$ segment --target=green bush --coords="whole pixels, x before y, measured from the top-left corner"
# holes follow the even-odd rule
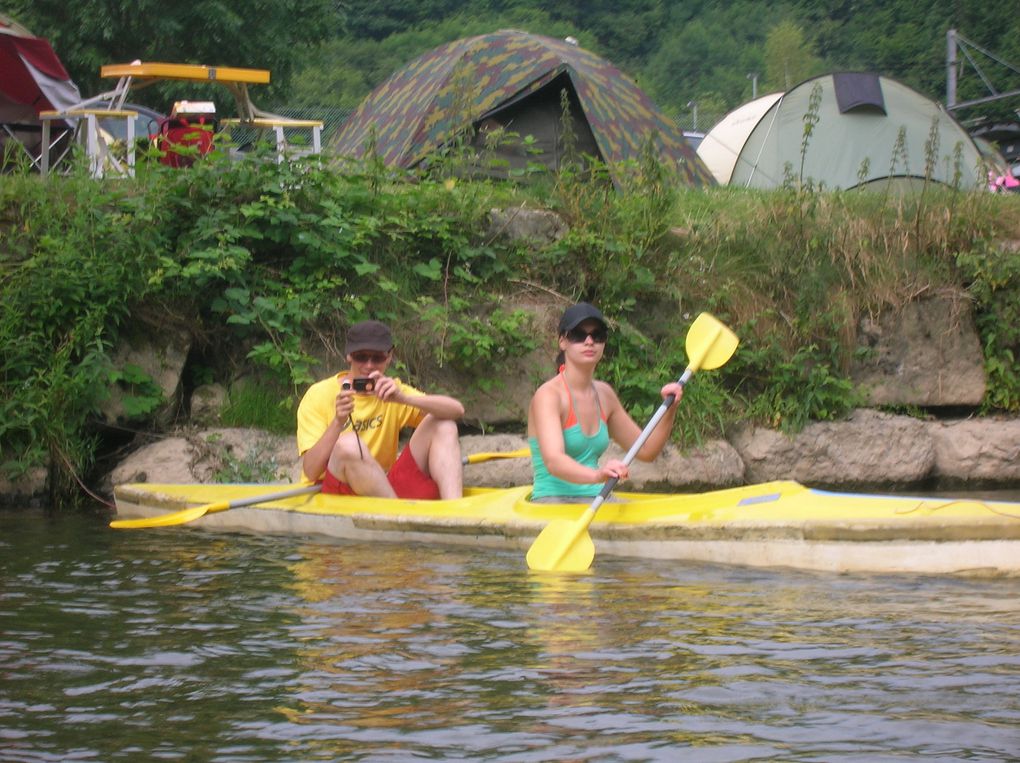
[[[1020,365],[1016,362],[1020,355],[1020,257],[1016,252],[979,241],[977,247],[957,253],[956,262],[975,304],[977,326],[983,345],[987,386],[983,407],[984,412],[1001,411],[1020,412]]]
[[[340,169],[315,158],[281,165],[258,155],[239,162],[213,156],[182,172],[143,161],[134,180],[8,175],[0,188],[0,441],[3,472],[15,475],[37,465],[51,466],[67,480],[86,473],[97,451],[97,413],[113,378],[135,385],[138,426],[145,426],[151,389],[128,368],[113,368],[111,351],[124,331],[169,325],[186,327],[194,339],[202,383],[226,381],[252,369],[276,396],[231,399],[229,422],[288,431],[295,402],[313,377],[315,358],[336,351],[336,338],[350,322],[369,316],[416,329],[409,355],[469,374],[477,385],[497,390],[503,364],[534,349],[540,341],[523,315],[503,307],[521,289],[592,301],[618,326],[602,371],[637,419],[647,419],[659,404],[658,389],[686,366],[683,336],[697,313],[708,309],[733,328],[742,341],[732,361],[720,370],[700,374],[686,393],[677,440],[687,445],[720,433],[738,419],[795,429],[812,420],[839,418],[859,402],[849,379],[859,317],[945,286],[967,285],[973,296],[990,381],[985,410],[1019,410],[1017,258],[992,243],[1001,238],[1020,239],[1020,200],[936,189],[898,198],[859,192],[822,193],[802,186],[771,192],[678,189],[669,174],[646,159],[613,173],[579,163],[533,187],[459,177],[453,152],[434,172],[395,173],[374,160]],[[542,248],[508,243],[486,233],[489,209],[545,204],[557,210],[571,226],[567,236]]]

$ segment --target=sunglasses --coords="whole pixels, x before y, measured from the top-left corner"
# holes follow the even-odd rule
[[[579,328],[575,328],[568,331],[565,334],[566,339],[572,343],[584,343],[589,336],[595,344],[602,344],[606,343],[608,336],[608,329],[605,327],[599,327],[589,331]]]
[[[389,357],[389,352],[357,351],[350,354],[351,358],[355,363],[363,364],[371,362],[378,365],[384,363]]]

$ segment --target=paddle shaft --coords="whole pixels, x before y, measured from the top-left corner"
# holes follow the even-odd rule
[[[675,395],[669,393],[624,457],[623,463],[629,466],[661,420],[666,414],[675,401]],[[690,359],[690,364],[676,382],[682,387],[685,386],[702,363],[722,331],[721,327],[715,327],[710,340],[701,347],[696,355]],[[619,481],[619,477],[611,477],[605,484],[581,519],[582,527],[587,528],[599,508],[609,496]]]
[[[623,458],[623,463],[629,466],[661,420],[666,414],[675,401],[675,395],[669,394],[649,421],[636,440]],[[586,529],[593,519],[598,509],[608,498],[619,482],[619,478],[614,476],[607,480],[600,492],[592,502],[580,519],[580,527]],[[679,379],[677,383],[684,387],[693,374],[692,368],[688,367]]]
[[[223,508],[228,509],[254,505],[260,503],[272,501],[305,494],[319,492],[321,489],[321,484],[315,484],[293,489],[288,490],[266,495],[255,496],[243,499],[238,499],[233,501],[229,501]]]
[[[120,529],[136,529],[184,524],[200,518],[211,512],[216,512],[312,493],[318,493],[321,489],[321,483],[293,488],[283,491],[227,501],[215,502],[154,517],[122,520],[115,520],[110,523],[110,527]]]
[[[499,452],[477,453],[461,457],[463,465],[482,463],[489,460],[500,459],[509,459],[530,457],[530,449],[526,447],[514,451],[504,452]]]
[[[609,479],[584,513],[575,521],[555,520],[546,526],[531,545],[527,555],[528,565],[530,569],[581,571],[588,569],[594,557],[594,545],[587,531],[598,509],[616,486],[618,478]],[[689,360],[688,366],[677,382],[681,387],[685,386],[695,372],[702,368],[713,369],[725,364],[733,354],[739,342],[735,334],[708,313],[702,313],[695,320],[688,331],[685,344]],[[625,456],[624,463],[629,465],[671,406],[677,401],[672,394],[665,397],[661,406],[642,431]]]

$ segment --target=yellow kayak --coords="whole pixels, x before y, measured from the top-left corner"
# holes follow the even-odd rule
[[[808,488],[793,481],[780,481],[694,494],[614,493],[617,502],[602,504],[589,530],[599,555],[848,572],[1020,575],[1020,503],[964,499],[836,493]],[[318,535],[351,540],[439,543],[517,550],[523,553],[550,520],[577,520],[588,506],[584,504],[556,505],[529,503],[530,486],[507,488],[469,488],[462,499],[446,501],[412,501],[312,493],[274,499],[270,491],[287,486],[170,484],[139,483],[116,486],[115,494],[118,519],[155,518],[202,506],[188,525],[210,529],[279,534]]]

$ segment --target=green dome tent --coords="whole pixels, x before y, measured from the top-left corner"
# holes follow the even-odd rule
[[[929,180],[972,190],[987,184],[980,151],[966,131],[937,103],[893,79],[865,73],[835,73],[809,79],[785,93],[773,93],[746,104],[725,116],[705,137],[697,152],[719,183],[751,188],[777,188],[789,181],[810,181],[829,189],[847,189],[866,185],[908,187]],[[810,137],[805,137],[806,116],[817,115]]]
[[[535,140],[526,148],[521,140],[499,145],[495,151],[513,167],[523,167],[528,161],[539,161],[554,169],[564,152],[562,93],[570,100],[571,129],[579,152],[595,156],[610,165],[639,158],[643,147],[652,139],[657,156],[690,186],[713,184],[710,174],[684,139],[681,132],[632,81],[606,61],[572,43],[514,30],[502,31],[455,41],[427,52],[398,71],[366,97],[333,142],[332,149],[343,156],[362,157],[371,146],[387,165],[409,169],[425,163],[430,155],[463,134],[478,148],[486,145],[486,134],[500,129]]]

